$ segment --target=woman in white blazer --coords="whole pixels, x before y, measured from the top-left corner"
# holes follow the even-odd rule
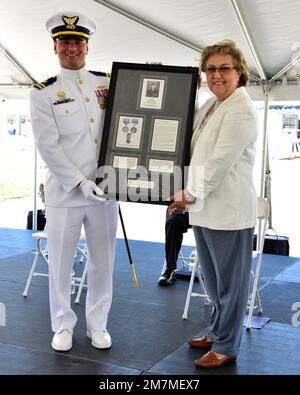
[[[213,310],[210,326],[202,337],[188,340],[189,345],[198,348],[212,348],[209,352],[195,361],[196,366],[206,368],[221,366],[236,359],[242,335],[243,320],[247,305],[249,280],[252,260],[252,241],[256,218],[256,206],[257,198],[252,178],[255,155],[255,148],[258,131],[258,122],[255,108],[244,87],[248,79],[248,66],[242,53],[231,40],[226,40],[205,48],[201,55],[201,70],[206,73],[208,87],[214,94],[195,115],[194,124],[194,131],[191,144],[191,159],[186,190],[175,193],[168,212],[173,213],[179,210],[189,210],[189,221],[193,226],[206,288],[213,305]]]

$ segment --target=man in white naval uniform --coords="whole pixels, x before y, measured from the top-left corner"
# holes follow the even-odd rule
[[[102,193],[95,182],[105,111],[105,101],[108,91],[109,79],[105,73],[86,71],[85,66],[85,59],[88,52],[88,39],[95,30],[95,25],[89,18],[74,12],[65,12],[54,15],[47,21],[46,26],[54,41],[54,50],[58,57],[61,69],[57,76],[36,85],[31,94],[31,113],[33,132],[37,147],[48,168],[45,190],[49,264],[49,282],[50,308],[52,329],[55,333],[51,345],[54,350],[61,351],[71,350],[73,330],[78,318],[71,308],[70,290],[73,261],[82,225],[85,229],[88,252],[87,266],[88,280],[88,288],[86,302],[87,335],[91,340],[94,347],[102,349],[111,347],[111,339],[106,329],[107,320],[112,298],[112,284],[118,209],[117,202],[105,200],[99,197]]]

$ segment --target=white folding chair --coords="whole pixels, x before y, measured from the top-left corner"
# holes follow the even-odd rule
[[[193,264],[193,262],[195,258],[196,250],[194,249],[190,254],[189,256],[184,256],[181,249],[179,252],[178,257],[178,267],[181,260],[181,268],[177,269],[178,270],[189,271]],[[165,272],[166,268],[166,259],[165,259],[162,267],[161,274],[162,274]]]
[[[75,280],[75,286],[78,286],[78,289],[77,294],[75,299],[75,303],[78,304],[81,296],[82,290],[83,287],[87,287],[86,281],[87,271],[87,267],[86,263],[87,257],[88,252],[86,243],[85,242],[82,248],[78,242],[77,246],[77,250],[81,255],[80,260],[79,260],[84,266],[83,272],[81,277],[73,277],[73,280]],[[78,241],[85,240],[85,235],[81,235],[80,240]]]
[[[47,243],[44,249],[43,246],[43,242],[47,242],[48,237],[46,231],[32,233],[32,237],[36,239],[37,243],[37,247],[34,258],[28,278],[26,284],[23,294],[24,297],[27,297],[29,289],[33,276],[43,276],[47,277],[50,275],[47,273],[43,273],[36,271],[36,267],[39,257],[41,257],[48,267]],[[77,245],[77,254],[80,254],[80,261],[84,264],[84,268],[82,276],[78,277],[72,276],[72,282],[74,286],[78,286],[78,291],[76,296],[75,303],[79,304],[80,295],[81,297],[82,287],[87,286],[85,283],[87,271],[86,259],[87,257],[87,250],[85,242],[85,234],[81,234],[79,242],[84,242],[83,246],[79,243]]]
[[[191,297],[200,297],[204,298],[204,304],[208,306],[211,302],[206,291],[202,275],[200,271],[200,266],[198,254],[196,249],[194,249],[192,254],[191,254],[193,258],[193,262],[191,262],[190,266],[192,269],[186,300],[183,314],[182,319],[187,319],[187,316]],[[197,275],[201,292],[193,292],[194,281],[195,279],[195,275]]]
[[[250,302],[249,305],[248,316],[246,324],[246,329],[250,331],[251,325],[252,317],[255,306],[255,299],[257,299],[258,305],[259,313],[262,313],[262,308],[259,295],[258,284],[260,273],[261,266],[262,262],[263,251],[268,218],[270,208],[268,202],[264,198],[258,197],[258,232],[256,249],[253,253],[253,257],[257,257],[257,261],[256,266],[255,273],[252,272],[253,280],[253,285],[251,294],[249,298]]]
[[[258,237],[256,250],[252,254],[253,258],[257,257],[257,263],[255,273],[251,270],[251,275],[253,279],[253,284],[252,291],[249,297],[248,302],[248,317],[246,327],[248,330],[251,326],[251,322],[254,308],[255,308],[255,301],[257,301],[257,305],[259,313],[262,313],[262,307],[259,294],[259,291],[257,287],[260,271],[262,259],[263,248],[265,236],[267,221],[269,214],[269,207],[268,203],[265,199],[258,197],[258,221],[259,233],[260,237]],[[196,249],[195,251],[196,255],[191,276],[188,290],[185,305],[184,312],[182,318],[187,320],[187,315],[189,307],[191,296],[205,297],[205,304],[209,304],[210,300],[206,292],[202,277],[200,270],[200,263],[198,255]],[[197,274],[199,281],[201,287],[203,292],[199,293],[193,292],[193,288],[194,284],[195,274]]]

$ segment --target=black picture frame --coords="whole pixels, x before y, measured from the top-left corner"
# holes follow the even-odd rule
[[[168,204],[168,197],[178,190],[184,188],[185,170],[189,163],[190,151],[197,86],[198,68],[191,67],[115,62],[113,64],[98,165],[98,169],[96,182],[105,193],[107,198],[125,201],[161,204]]]

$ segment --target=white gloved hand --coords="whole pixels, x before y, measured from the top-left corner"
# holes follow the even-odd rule
[[[79,185],[79,189],[80,189],[85,198],[90,200],[104,202],[107,200],[103,198],[98,197],[104,194],[102,190],[96,185],[96,183],[90,180],[86,179],[84,179]]]

